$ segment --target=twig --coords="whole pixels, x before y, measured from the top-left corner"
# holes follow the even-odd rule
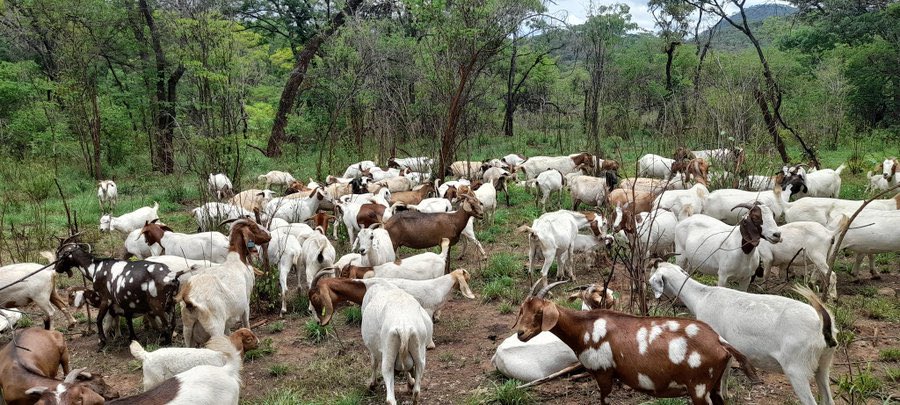
[[[561,370],[548,376],[518,386],[519,389],[524,388],[541,385],[568,373],[579,369],[583,367],[580,362],[575,362]]]

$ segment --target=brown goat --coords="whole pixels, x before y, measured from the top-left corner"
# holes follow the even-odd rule
[[[328,226],[330,220],[334,220],[335,218],[334,216],[323,211],[318,211],[315,215],[311,216],[308,220],[314,223],[314,228],[318,227],[322,227],[323,233],[327,232]]]
[[[613,309],[619,303],[615,293],[611,290],[595,284],[590,284],[578,287],[568,296],[567,301],[571,302],[577,299],[582,299],[582,310],[605,309]]]
[[[688,149],[683,146],[678,146],[673,154],[673,158],[676,162],[684,160],[691,160],[697,158],[692,151]]]
[[[404,191],[393,193],[391,195],[390,202],[392,203],[402,202],[408,205],[414,205],[419,203],[435,190],[432,183],[429,182],[424,184],[416,190],[410,191]]]
[[[69,353],[63,336],[60,332],[38,328],[28,328],[17,333],[15,340],[6,345],[0,352],[0,392],[9,405],[24,404],[34,404],[42,390],[31,391],[36,387],[45,387],[55,389],[62,381],[56,379],[60,365],[62,366],[64,375],[69,375],[73,383],[79,378],[79,385],[88,385],[109,398],[115,398],[119,395],[108,387],[101,376],[82,373],[83,369],[70,373],[69,364]],[[97,402],[84,401],[85,404]],[[99,403],[103,403],[101,397]]]
[[[630,202],[634,207],[634,213],[649,212],[652,208],[653,203],[656,197],[656,194],[644,191],[635,190],[615,189],[610,192],[607,196],[608,203],[613,207],[619,204],[624,205]]]
[[[670,179],[674,178],[674,176],[680,173],[691,178],[694,181],[708,186],[708,176],[709,164],[704,158],[697,158],[689,160],[677,160],[672,164],[671,169]]]
[[[386,207],[380,204],[371,203],[369,204],[364,204],[361,206],[357,215],[357,223],[361,228],[367,228],[374,224],[382,222],[383,217]]]
[[[390,236],[395,250],[402,246],[406,246],[415,249],[424,249],[440,245],[443,238],[449,239],[451,246],[458,242],[461,234],[472,216],[480,220],[483,216],[483,208],[478,199],[466,194],[458,195],[461,201],[460,208],[456,211],[448,213],[423,213],[416,211],[401,211],[392,216],[384,225]]]
[[[337,306],[345,302],[352,302],[361,304],[366,291],[365,283],[346,278],[323,278],[327,275],[333,275],[334,269],[329,270],[322,270],[313,278],[308,294],[310,304],[314,309],[313,313],[320,325],[327,325],[330,321]]]
[[[600,403],[606,404],[615,379],[636,390],[657,397],[672,397],[689,396],[693,404],[725,404],[719,392],[721,379],[733,356],[751,380],[757,380],[755,371],[746,358],[723,339],[708,325],[698,320],[662,317],[639,317],[608,310],[578,311],[559,306],[543,297],[551,288],[563,282],[558,282],[545,287],[537,295],[527,297],[521,307],[517,320],[519,340],[526,342],[543,331],[550,331],[569,346],[600,387]]]

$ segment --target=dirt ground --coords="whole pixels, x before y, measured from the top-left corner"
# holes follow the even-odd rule
[[[321,343],[314,343],[307,336],[305,325],[310,317],[292,313],[282,319],[276,313],[266,314],[255,311],[251,320],[261,340],[271,339],[274,354],[246,361],[244,366],[242,399],[247,403],[295,404],[310,403],[383,403],[384,395],[383,385],[373,393],[366,392],[365,383],[369,375],[368,354],[362,343],[358,325],[347,324],[344,314],[335,316],[333,333]],[[442,319],[434,328],[436,348],[428,352],[426,372],[423,383],[422,404],[460,404],[486,402],[505,379],[491,366],[491,358],[497,345],[510,334],[518,308],[512,305],[512,313],[501,314],[499,302],[483,303],[480,296],[480,283],[472,287],[479,299],[469,301],[456,293],[444,309]],[[852,368],[854,373],[871,362],[873,372],[884,382],[881,392],[899,394],[898,383],[885,376],[885,369],[899,364],[879,362],[879,350],[890,347],[899,348],[900,325],[859,316],[855,322],[854,331],[856,338],[847,351],[839,350],[835,356],[832,374],[832,389],[838,403],[847,403],[837,395],[837,382]],[[97,352],[97,335],[81,335],[85,327],[83,323],[67,333],[73,366],[101,373],[123,395],[136,394],[140,387],[141,371],[130,355],[125,338],[116,338],[101,352]],[[762,373],[765,383],[751,387],[740,371],[732,372],[732,404],[775,404],[796,403],[791,387],[783,375]],[[529,390],[534,402],[552,404],[585,404],[598,402],[598,389],[591,379],[572,380],[563,378]],[[842,300],[851,299],[863,290],[900,288],[900,274],[894,271],[878,280],[851,281],[846,273],[839,273],[839,291]],[[654,399],[618,385],[613,392],[612,404],[637,404],[650,402]],[[512,251],[524,256],[524,242],[518,241],[509,245],[497,243],[486,245],[489,255],[502,251]],[[600,282],[601,274],[599,268],[585,269],[578,270],[579,282]],[[778,292],[791,284],[771,280],[761,287],[758,282],[750,291]],[[476,275],[487,262],[454,259],[451,266],[468,268]],[[627,291],[627,279],[617,274],[610,286],[617,291]],[[158,340],[156,332],[141,328],[139,335],[149,345]],[[398,401],[410,404],[411,398],[405,385],[398,382]],[[516,287],[526,292],[529,287],[523,272]],[[10,336],[8,332],[0,336],[0,343],[7,343]],[[277,392],[284,395],[279,403],[271,399]],[[687,315],[684,307],[676,307],[676,313]],[[346,252],[346,246],[338,245],[338,252]],[[895,270],[900,264],[887,264]],[[868,403],[883,403],[873,399]]]

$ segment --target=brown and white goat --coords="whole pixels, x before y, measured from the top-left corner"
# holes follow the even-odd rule
[[[704,158],[696,158],[689,160],[677,160],[672,164],[671,169],[670,179],[674,177],[677,174],[682,174],[687,178],[689,178],[698,183],[708,185],[708,180],[709,164]]]
[[[64,382],[56,379],[60,365],[66,377],[66,383],[93,388],[91,392],[82,397],[80,392],[73,394],[70,398],[83,398],[83,404],[103,403],[103,398],[96,394],[99,392],[108,398],[118,397],[117,393],[107,386],[102,376],[83,373],[84,368],[70,372],[69,365],[69,353],[62,333],[54,330],[46,330],[38,328],[30,328],[17,332],[16,338],[0,350],[0,391],[4,400],[10,405],[25,404],[33,404],[43,392],[53,393],[49,389],[55,389]],[[91,397],[99,402],[90,401]],[[75,401],[63,403],[80,403]]]
[[[429,182],[412,191],[400,191],[391,194],[390,201],[392,203],[402,202],[408,205],[413,205],[417,204],[434,192],[434,188],[433,184]]]
[[[468,194],[461,194],[459,197],[461,201],[460,208],[456,211],[448,213],[424,213],[409,210],[398,212],[385,222],[384,227],[390,235],[395,250],[402,246],[406,246],[415,249],[424,249],[440,245],[443,238],[449,239],[451,246],[458,242],[461,234],[472,216],[480,220],[483,216],[483,208],[478,199]]]
[[[620,205],[622,206],[626,206],[626,204],[631,204],[633,214],[644,212],[649,212],[657,195],[646,191],[635,190],[615,189],[610,192],[607,197],[608,203],[613,207]]]
[[[543,288],[535,295],[529,297],[522,303],[516,325],[519,339],[526,342],[543,331],[550,331],[568,345],[596,381],[600,389],[600,402],[607,405],[615,378],[635,390],[657,397],[672,397],[689,396],[693,404],[725,404],[719,391],[721,378],[732,357],[738,361],[746,374],[753,380],[757,379],[755,371],[744,356],[724,340],[710,327],[701,321],[679,318],[657,317],[639,317],[608,310],[578,311],[559,306],[543,297],[551,288],[563,282],[557,282]]]
[[[335,216],[327,213],[323,211],[318,211],[317,213],[309,218],[308,221],[312,221],[314,224],[313,228],[321,227],[323,230],[323,232],[327,232],[328,226],[329,221],[335,220]]]

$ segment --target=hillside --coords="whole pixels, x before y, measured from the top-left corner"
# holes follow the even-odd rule
[[[770,18],[782,18],[795,14],[797,9],[790,6],[779,4],[762,4],[749,7],[745,11],[748,21],[754,33],[763,45],[769,44],[773,40],[774,35],[762,29],[764,22]],[[716,32],[712,44],[713,48],[721,50],[736,50],[751,46],[745,35],[723,20],[715,26]],[[737,12],[728,17],[736,22],[740,22],[741,16]],[[709,29],[701,33],[701,38],[705,38],[708,35]]]

